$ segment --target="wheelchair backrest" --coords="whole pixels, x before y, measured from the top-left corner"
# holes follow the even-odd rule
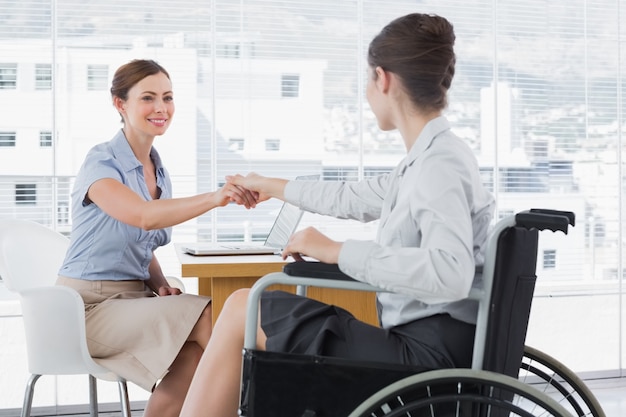
[[[498,238],[498,248],[495,263],[488,319],[483,366],[485,370],[501,373],[517,378],[523,354],[532,301],[535,287],[538,240],[538,230],[515,226],[504,230]]]
[[[515,214],[515,225],[502,230],[497,238],[497,249],[494,261],[493,274],[486,333],[484,345],[483,369],[500,373],[517,378],[524,351],[526,335],[537,276],[536,271],[539,231],[547,229],[567,233],[569,225],[575,225],[575,213],[543,209],[532,209]]]

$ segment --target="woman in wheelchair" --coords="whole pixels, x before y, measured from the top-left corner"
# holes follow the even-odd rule
[[[373,241],[335,241],[311,227],[294,234],[283,252],[283,259],[292,256],[299,261],[303,255],[328,263],[336,263],[342,271],[356,279],[394,292],[377,294],[380,328],[358,321],[347,311],[303,297],[283,292],[267,292],[262,297],[257,341],[258,349],[285,352],[332,356],[421,366],[433,368],[470,367],[476,315],[475,307],[467,298],[474,279],[475,266],[482,264],[488,228],[493,214],[494,198],[483,186],[474,154],[464,142],[452,133],[450,124],[442,114],[455,70],[454,33],[452,25],[443,17],[415,13],[394,19],[369,44],[367,98],[381,130],[399,129],[408,154],[390,173],[356,182],[291,181],[252,174],[227,177],[229,183],[254,192],[258,203],[273,197],[284,200],[311,212],[365,222],[380,220],[377,236]],[[247,290],[238,290],[227,300],[194,376],[180,416],[236,416],[239,397]]]

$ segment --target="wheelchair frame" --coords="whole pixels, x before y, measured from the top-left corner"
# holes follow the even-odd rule
[[[481,272],[478,268],[476,274],[482,273],[482,286],[472,288],[468,297],[478,303],[478,312],[471,370],[445,370],[446,382],[457,377],[457,385],[469,381],[482,395],[470,395],[474,405],[481,403],[481,411],[473,415],[486,414],[485,407],[489,407],[488,415],[510,415],[535,415],[515,408],[513,398],[533,403],[535,408],[543,410],[540,415],[571,415],[604,417],[604,413],[594,396],[573,372],[549,356],[540,353],[544,369],[536,374],[545,386],[539,389],[536,384],[524,384],[517,379],[522,357],[528,360],[529,351],[537,358],[536,350],[523,346],[534,287],[538,231],[547,229],[567,233],[569,225],[575,225],[575,215],[571,212],[541,209],[531,209],[503,219],[496,224],[490,232],[485,254],[485,262]],[[520,325],[521,351],[513,353],[513,360],[507,356],[508,369],[504,370],[502,363],[491,363],[485,368],[485,356],[492,353],[487,343],[489,337],[493,337],[494,329],[489,327],[490,311],[493,307],[492,300],[500,241],[505,232],[518,228],[531,232],[529,240],[534,262],[531,267],[533,274],[529,300],[523,301],[527,306],[527,312]],[[249,295],[244,343],[244,358],[255,350],[259,302],[262,292],[270,286],[276,284],[296,285],[298,295],[306,295],[306,287],[311,286],[377,292],[385,291],[339,273],[331,278],[315,278],[303,263],[293,263],[286,266],[284,271],[288,271],[290,265],[303,266],[294,271],[268,274],[255,283]],[[401,389],[406,390],[407,385],[415,388],[416,384],[436,385],[441,375],[441,371],[429,371],[400,379],[371,396],[369,402],[381,401],[379,397],[389,394],[389,389]],[[382,411],[370,411],[362,416],[394,415],[410,415],[400,413],[408,411]],[[242,379],[242,403],[246,394],[247,382]],[[357,417],[359,410],[367,405],[367,400],[349,416]],[[524,368],[531,373],[538,370],[531,365]],[[456,401],[470,401],[460,397],[457,392]],[[246,415],[246,406],[239,410],[241,415]],[[496,402],[503,411],[493,412],[496,408]],[[518,365],[515,370],[511,370],[511,362]],[[499,393],[494,401],[493,392]],[[545,394],[546,386],[550,395]],[[440,398],[432,401],[445,401]],[[313,410],[311,416],[317,416]],[[419,402],[422,407],[424,400]]]

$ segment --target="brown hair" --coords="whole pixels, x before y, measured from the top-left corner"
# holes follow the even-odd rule
[[[115,72],[110,90],[112,97],[118,97],[123,100],[127,100],[129,90],[140,81],[148,76],[163,73],[167,76],[168,80],[170,77],[167,71],[159,64],[153,60],[149,60],[135,59],[119,67]]]
[[[391,72],[400,78],[407,94],[417,108],[426,111],[445,109],[447,102],[447,92],[450,87],[455,71],[455,64],[456,60],[454,50],[455,35],[452,24],[443,17],[418,13],[413,13],[396,19],[386,25],[376,37],[371,41],[368,52],[368,64],[373,68],[380,66],[383,70]]]

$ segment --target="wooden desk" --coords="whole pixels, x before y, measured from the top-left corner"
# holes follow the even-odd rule
[[[212,296],[213,324],[217,318],[228,296],[237,289],[251,287],[257,279],[269,273],[281,271],[284,264],[288,262],[282,260],[279,255],[248,255],[226,256],[194,256],[184,253],[181,248],[183,244],[175,244],[176,252],[181,265],[181,277],[198,277],[198,294]],[[375,306],[375,297],[374,293],[313,287],[308,289],[308,296],[330,304],[341,306],[351,312],[358,318],[371,324],[378,325],[378,321]],[[295,292],[295,286],[281,286],[277,289]]]

